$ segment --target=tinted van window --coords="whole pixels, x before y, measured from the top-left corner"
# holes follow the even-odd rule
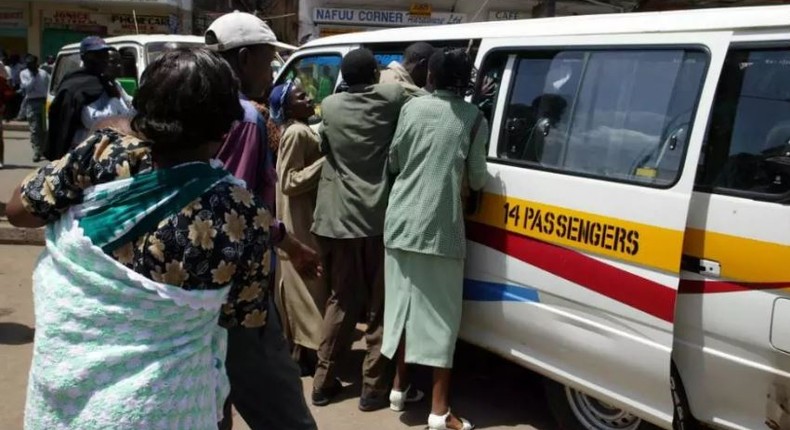
[[[703,81],[707,58],[703,52],[684,50],[610,50],[588,51],[561,51],[520,53],[515,63],[515,72],[498,147],[499,157],[541,168],[618,181],[667,187],[676,181],[681,170],[691,123]]]
[[[733,49],[727,56],[717,90],[708,134],[696,185],[705,189],[712,189],[719,193],[731,194],[746,193],[752,198],[773,200],[790,192],[790,49]]]

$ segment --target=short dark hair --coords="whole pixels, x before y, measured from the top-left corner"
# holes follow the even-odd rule
[[[37,64],[38,62],[38,57],[34,55],[30,54],[27,54],[24,59],[25,65],[29,66],[32,64]]]
[[[349,86],[364,84],[372,84],[376,83],[376,72],[378,68],[378,64],[373,54],[370,50],[363,48],[350,51],[344,57],[341,64],[341,72],[345,81]]]
[[[471,58],[465,49],[460,48],[446,51],[439,50],[432,55],[429,61],[428,67],[433,80],[435,89],[451,90],[460,95],[465,94],[471,87],[472,70],[473,66]]]
[[[417,63],[423,60],[428,61],[435,52],[435,50],[433,46],[426,42],[417,42],[408,46],[404,52],[403,59],[403,64],[412,64]]]
[[[204,48],[179,48],[163,54],[145,69],[141,79],[141,84],[133,100],[133,104],[137,112],[132,121],[132,129],[151,141],[153,150],[166,153],[191,148],[221,139],[227,133],[234,121],[240,120],[244,114],[239,101],[239,84],[228,64],[220,57]]]

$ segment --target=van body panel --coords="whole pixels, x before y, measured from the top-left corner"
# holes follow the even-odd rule
[[[685,384],[691,409],[697,418],[726,429],[789,428],[788,395],[790,391],[790,354],[786,347],[790,338],[787,328],[790,298],[790,169],[777,162],[774,154],[790,154],[790,103],[787,98],[790,84],[785,73],[790,55],[790,32],[761,30],[735,34],[724,66],[697,177],[697,189],[692,196],[684,250],[684,267],[679,294],[673,355]]]
[[[764,91],[739,96],[778,104],[761,117],[734,116],[724,123],[746,128],[732,132],[748,145],[752,122],[769,128],[771,139],[787,139],[790,165],[790,125],[774,119],[790,115],[790,85],[766,84],[771,79],[790,82],[789,55],[742,60],[730,59],[737,46],[790,46],[787,24],[790,5],[631,14],[585,16],[388,30],[332,36],[308,42],[295,56],[352,50],[357,47],[395,46],[423,40],[441,47],[449,41],[470,41],[478,74],[478,91],[468,100],[480,102],[480,83],[492,63],[499,64],[497,92],[490,99],[489,178],[476,213],[467,218],[468,251],[461,338],[664,428],[672,427],[673,403],[670,391],[670,361],[677,365],[693,415],[707,425],[728,429],[790,428],[790,331],[785,326],[790,317],[790,194],[768,196],[699,187],[722,118],[734,114],[722,108],[720,86],[731,85],[733,71],[768,70],[742,86]],[[542,112],[546,98],[529,105],[531,91],[540,96],[542,83],[565,100],[562,117],[543,129],[533,124],[526,135],[515,134]],[[522,137],[540,135],[546,138],[536,156],[517,145]],[[619,158],[636,161],[622,172],[615,164],[592,170],[598,161]],[[555,160],[545,160],[552,147],[583,149],[580,155],[561,148]],[[789,170],[774,186],[784,186],[790,178]],[[633,157],[643,147],[648,155],[643,159]]]

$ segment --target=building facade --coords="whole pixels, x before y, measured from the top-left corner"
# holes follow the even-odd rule
[[[313,38],[349,32],[374,30],[391,27],[452,24],[470,22],[523,19],[550,15],[557,16],[622,12],[634,6],[635,1],[557,0],[550,2],[538,0],[436,0],[429,3],[422,1],[416,2],[405,0],[352,0],[339,2],[335,0],[299,0],[299,42],[302,43]]]
[[[3,0],[0,4],[0,48],[7,52],[20,54],[29,53],[43,57],[56,54],[63,45],[76,42],[89,35],[99,35],[105,37],[130,34],[192,34],[192,0],[91,0],[67,1]]]

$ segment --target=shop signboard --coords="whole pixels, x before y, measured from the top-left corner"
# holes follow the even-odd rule
[[[59,10],[44,11],[42,16],[44,27],[49,28],[65,29],[111,36],[140,33],[145,34],[171,33],[171,24],[169,15],[156,16],[152,15],[136,15],[137,25],[135,27],[135,16],[131,14],[102,14],[85,11]]]
[[[135,26],[135,16],[131,14],[111,14],[109,17],[108,34],[114,35],[133,34],[138,31],[143,34],[164,34],[171,33],[170,28],[170,16],[136,15],[137,26]]]
[[[402,10],[351,9],[343,8],[313,8],[313,21],[317,24],[327,23],[332,24],[355,25],[359,26],[394,27],[429,25],[456,24],[466,22],[466,14],[443,12],[433,12],[429,15],[415,15]]]
[[[23,28],[27,26],[24,19],[24,12],[20,9],[0,8],[0,28]]]
[[[522,11],[506,10],[493,10],[489,12],[488,17],[489,21],[501,21],[512,20],[529,19],[533,17],[531,12]]]
[[[80,3],[98,3],[105,4],[122,3],[125,5],[133,4],[150,5],[160,5],[174,7],[179,7],[184,9],[188,9],[192,2],[191,1],[173,0],[81,0]]]

